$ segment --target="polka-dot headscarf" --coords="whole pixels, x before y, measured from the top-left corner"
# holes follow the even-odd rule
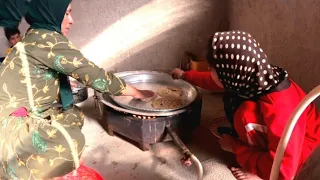
[[[287,72],[281,68],[270,64],[268,62],[267,56],[260,47],[260,44],[248,33],[240,31],[230,31],[228,32],[216,32],[212,40],[212,57],[209,62],[216,70],[220,79],[226,90],[234,93],[244,98],[250,98],[264,94],[269,91],[288,76]]]
[[[267,56],[260,47],[260,44],[248,33],[240,31],[230,31],[226,32],[216,32],[209,46],[208,61],[211,66],[216,69],[216,71],[220,80],[224,86],[226,93],[224,99],[224,107],[226,115],[233,126],[234,114],[238,107],[245,101],[249,99],[254,101],[259,99],[259,97],[272,91],[281,89],[278,85],[286,79],[288,75],[286,71],[279,67],[269,64]],[[236,133],[233,129],[233,134],[237,134]]]

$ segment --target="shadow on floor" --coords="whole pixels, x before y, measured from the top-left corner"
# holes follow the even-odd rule
[[[90,150],[90,153],[88,157],[86,157],[86,161],[85,164],[99,172],[99,173],[105,180],[112,179],[117,179],[136,180],[134,179],[141,180],[148,180],[152,179],[163,180],[167,180],[167,178],[163,177],[160,173],[156,172],[154,168],[152,167],[147,167],[141,166],[139,162],[135,163],[131,162],[119,162],[115,160],[109,159],[111,158],[107,155],[110,153],[108,149],[105,146],[101,145]],[[96,157],[101,157],[103,158],[98,158]]]
[[[149,179],[145,177],[156,177],[156,179],[169,179],[157,174],[157,168],[162,165],[166,165],[176,173],[181,174],[185,173],[185,170],[195,171],[195,166],[187,167],[183,166],[180,168],[176,168],[178,163],[180,164],[179,160],[183,157],[182,153],[177,153],[175,162],[168,162],[168,158],[163,151],[168,151],[168,149],[179,149],[179,147],[172,142],[165,142],[152,145],[149,153],[152,153],[152,164],[146,169],[142,169],[138,171],[147,173],[142,175],[132,170],[138,164],[136,163],[121,162],[121,169],[120,167],[120,162],[115,162],[108,158],[108,149],[103,146],[99,147],[96,147],[89,152],[95,154],[93,158],[97,156],[100,156],[104,158],[103,162],[94,162],[98,160],[93,160],[87,164],[102,173],[103,177],[107,179]],[[203,124],[194,130],[192,138],[192,141],[186,144],[190,150],[200,161],[204,163],[212,161],[227,165],[228,166],[235,166],[237,165],[235,156],[233,154],[226,152],[221,149],[217,138],[210,132],[208,123],[201,123]],[[99,121],[99,111],[94,106],[94,99],[91,97],[81,105],[83,112],[89,121],[97,121],[104,130],[107,131],[106,126],[106,121]],[[128,139],[118,135],[115,136],[123,140],[132,144],[138,148],[136,144]],[[126,169],[126,173],[122,171]],[[112,172],[109,170],[113,168]],[[107,177],[111,175],[113,177]]]
[[[77,105],[80,107],[81,107],[83,113],[87,119],[91,121],[92,120],[98,121],[99,119],[99,111],[98,107],[95,107],[95,102],[92,96],[89,96],[87,100]]]
[[[194,150],[195,152],[200,151],[202,155],[203,154],[209,155],[208,156],[208,157],[201,160],[201,161],[205,161],[210,159],[210,157],[214,157],[214,158],[218,159],[229,166],[236,166],[237,164],[234,154],[225,151],[220,148],[220,145],[217,138],[213,135],[207,126],[200,126],[194,131],[193,135],[192,146],[190,143],[190,151]]]

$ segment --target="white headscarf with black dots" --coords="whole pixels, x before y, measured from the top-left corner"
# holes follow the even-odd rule
[[[285,79],[288,75],[286,71],[279,67],[269,64],[268,61],[267,56],[260,47],[260,44],[248,33],[241,31],[231,31],[227,32],[216,32],[212,41],[212,60],[208,61],[216,70],[220,80],[227,91],[233,92],[243,98],[250,98],[267,93],[274,87]]]

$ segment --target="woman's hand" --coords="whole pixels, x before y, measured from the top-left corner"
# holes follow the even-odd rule
[[[178,68],[175,68],[175,69],[171,71],[171,75],[173,79],[183,79],[184,71]]]
[[[126,85],[126,89],[123,90],[122,93],[123,96],[131,96],[135,98],[136,99],[144,100],[145,99],[153,99],[151,98],[155,97],[155,93],[151,91],[147,90],[139,90],[132,86],[128,84]]]
[[[237,140],[233,137],[229,135],[223,135],[221,139],[219,139],[219,143],[222,149],[229,152],[233,153],[232,148],[233,142]]]
[[[155,95],[155,93],[151,91],[147,90],[138,90],[138,91],[134,97],[136,99],[144,100],[147,99],[152,99]]]

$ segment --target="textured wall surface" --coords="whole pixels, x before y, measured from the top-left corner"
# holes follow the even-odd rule
[[[134,0],[96,0],[92,1],[84,0],[78,0],[72,2],[73,12],[74,24],[70,32],[69,39],[83,52],[86,57],[107,69],[116,71],[127,70],[147,69],[152,70],[170,70],[178,66],[180,59],[186,59],[184,55],[184,50],[191,50],[197,53],[201,53],[203,46],[207,41],[208,37],[216,31],[228,29],[225,23],[227,6],[226,2],[215,0]],[[0,57],[4,55],[4,51],[8,46],[1,28],[0,37]],[[19,28],[24,33],[28,26],[24,21]]]
[[[178,67],[180,59],[186,59],[184,55],[184,50],[192,50],[197,53],[201,53],[203,46],[207,41],[208,37],[216,31],[227,29],[227,24],[225,24],[227,5],[226,1],[210,0],[137,0],[123,0],[119,1],[111,0],[95,0],[95,4],[91,1],[81,0],[73,4],[73,14],[75,22],[70,34],[70,39],[80,48],[86,57],[107,69],[114,71],[133,70],[147,69],[148,70],[170,70],[173,68]]]
[[[0,27],[0,57],[3,57],[5,55],[5,51],[8,46],[7,41],[4,35],[3,28]]]
[[[320,83],[319,69],[320,65],[318,58],[320,51],[318,44],[320,40],[320,18],[319,13],[320,1],[314,0],[301,1],[297,0],[268,1],[258,0],[195,0],[93,0],[78,0],[73,2],[73,16],[75,22],[71,30],[69,38],[77,47],[81,49],[85,56],[105,68],[114,71],[146,69],[151,70],[169,70],[179,66],[179,60],[185,60],[184,51],[190,50],[200,54],[210,35],[219,30],[238,29],[247,31],[254,35],[268,55],[270,61],[287,69],[292,77],[307,92]],[[0,30],[0,56],[4,55],[7,44],[2,30]],[[23,22],[20,29],[24,32],[28,26]]]
[[[260,43],[262,47],[267,54],[270,61],[273,63],[281,66],[288,70],[290,75],[304,90],[309,91],[316,86],[320,84],[320,62],[319,58],[320,54],[320,48],[319,44],[320,40],[320,1],[316,0],[307,0],[303,1],[299,0],[284,0],[278,1],[274,0],[270,1],[256,0],[230,0],[229,5],[228,18],[230,22],[230,29],[238,29],[250,32]]]

